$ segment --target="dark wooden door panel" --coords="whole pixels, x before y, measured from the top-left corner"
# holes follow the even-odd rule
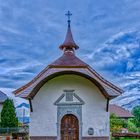
[[[77,117],[71,114],[70,115],[66,115],[62,118],[61,123],[61,140],[79,140],[79,125]]]

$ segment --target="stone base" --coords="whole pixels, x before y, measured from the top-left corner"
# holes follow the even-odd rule
[[[32,136],[31,135],[30,140],[57,140],[57,137],[51,136]]]
[[[109,140],[109,137],[82,137],[82,140]]]
[[[49,136],[32,136],[31,135],[30,140],[57,140],[57,137]],[[109,137],[82,137],[82,140],[109,140]]]

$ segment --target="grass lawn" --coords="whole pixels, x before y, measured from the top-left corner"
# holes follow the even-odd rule
[[[127,138],[124,137],[120,138],[120,140],[139,140],[139,138]],[[113,138],[112,140],[114,140]]]
[[[137,138],[122,138],[119,140],[138,140],[140,138],[135,139]]]

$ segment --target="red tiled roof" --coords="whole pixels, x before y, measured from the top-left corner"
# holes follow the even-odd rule
[[[110,104],[109,107],[110,114],[111,113],[113,113],[117,116],[121,118],[129,118],[134,116],[130,113],[132,112],[130,112],[127,110],[126,110],[123,108],[114,104]]]
[[[82,66],[86,67],[88,65],[86,63],[81,60],[77,57],[76,57],[74,53],[69,51],[65,51],[67,52],[63,52],[65,53],[59,58],[57,60],[50,64],[50,66],[74,66],[79,67],[77,66]]]

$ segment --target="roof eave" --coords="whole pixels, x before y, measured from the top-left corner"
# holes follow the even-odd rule
[[[59,75],[60,73],[60,75],[65,74],[69,74],[67,73],[71,74],[78,73],[75,71],[76,72],[72,71],[74,72],[70,71],[62,71],[60,72],[56,72],[50,75],[48,78],[48,76],[41,80],[38,84],[37,82],[37,84],[32,90],[32,91],[31,91],[27,94],[23,93],[25,94],[22,94],[22,91],[28,91],[28,89],[29,87],[25,85],[26,89],[25,87],[24,90],[18,91],[19,90],[12,92],[18,97],[20,97],[26,99],[33,98],[32,93],[36,92],[34,91],[33,91],[36,86],[39,84],[40,84],[40,82],[44,82],[43,83],[47,81],[44,79],[48,79],[46,78],[51,79],[49,77],[53,77],[53,78]],[[106,98],[111,99],[115,98],[120,95],[121,95],[121,92],[119,95],[118,90],[117,92],[118,94],[114,95],[110,95],[108,91],[105,90],[103,86],[100,86],[101,89],[102,87],[102,92]],[[87,75],[89,77],[90,77],[91,82],[93,79],[94,83],[96,81],[97,84],[98,82],[97,83],[96,79],[94,79],[91,77]],[[85,75],[86,76],[85,74],[81,73],[81,75]]]

